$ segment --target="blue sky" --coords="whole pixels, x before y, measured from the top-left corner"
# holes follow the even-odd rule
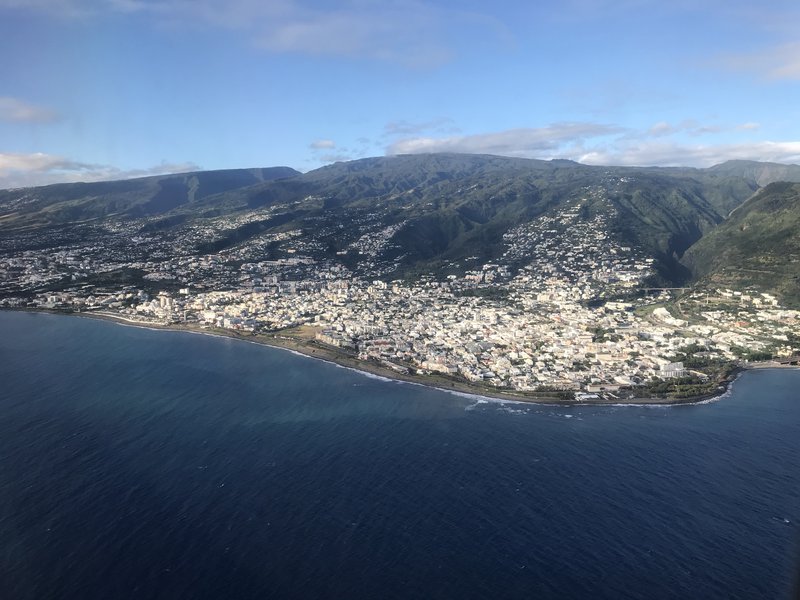
[[[68,181],[90,181],[188,170],[284,165],[307,171],[332,161],[389,154],[446,151],[486,153],[537,158],[568,158],[591,164],[670,165],[707,166],[734,158],[800,163],[800,4],[795,0],[772,0],[768,3],[734,0],[578,0],[501,2],[400,0],[327,2],[300,0],[0,0],[0,188]]]

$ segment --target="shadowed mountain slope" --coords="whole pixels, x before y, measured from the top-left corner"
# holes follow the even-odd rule
[[[0,191],[0,217],[3,228],[36,227],[62,224],[121,215],[133,218],[162,214],[184,205],[190,205],[209,197],[266,181],[299,175],[298,171],[285,167],[241,169],[196,172],[105,182],[58,184],[40,187],[5,190]]]
[[[695,274],[699,281],[711,286],[743,289],[750,286],[779,295],[788,304],[800,307],[800,183],[776,182],[768,185],[733,212],[727,220],[705,236],[686,253],[683,261]]]
[[[98,237],[124,230],[194,241],[191,252],[205,254],[265,240],[262,258],[279,256],[282,251],[278,238],[291,235],[294,244],[314,260],[335,260],[356,271],[401,275],[419,272],[456,273],[488,261],[507,260],[512,268],[525,265],[525,256],[508,257],[507,250],[520,227],[536,228],[568,214],[587,220],[602,216],[607,233],[618,245],[629,246],[655,259],[658,282],[679,283],[691,279],[690,267],[700,272],[702,259],[680,262],[685,252],[759,189],[759,181],[778,176],[794,177],[800,167],[733,161],[709,169],[588,166],[565,160],[547,161],[482,155],[432,154],[369,158],[329,165],[304,174],[285,167],[205,172],[92,184],[67,184],[0,192],[0,232],[24,232],[32,248],[47,243],[30,237],[44,227],[54,241],[73,239],[84,233],[63,234],[88,222],[99,227]]]

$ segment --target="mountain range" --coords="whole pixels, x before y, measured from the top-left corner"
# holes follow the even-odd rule
[[[800,184],[788,182],[776,182],[769,184],[733,211],[728,218],[702,238],[686,252],[683,261],[690,269],[696,279],[714,285],[736,289],[753,286],[759,289],[772,291],[795,304],[800,292]]]
[[[123,246],[131,238],[175,240],[175,253],[211,254],[251,243],[266,260],[297,253],[318,260],[338,261],[355,273],[389,279],[429,273],[439,276],[463,272],[487,262],[506,262],[512,270],[525,264],[525,256],[508,257],[508,243],[520,226],[547,222],[552,231],[558,231],[559,216],[568,212],[588,221],[602,214],[608,237],[655,260],[652,285],[757,285],[795,304],[800,298],[798,283],[800,238],[800,166],[734,160],[707,169],[590,166],[564,160],[546,161],[483,155],[433,154],[370,158],[333,164],[303,174],[288,167],[197,172],[110,182],[64,184],[0,191],[0,249],[5,253],[30,249],[67,247],[79,240]],[[146,253],[139,245],[130,244],[130,256]]]

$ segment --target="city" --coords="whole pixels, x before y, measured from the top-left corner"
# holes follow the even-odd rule
[[[450,381],[471,384],[474,391],[509,393],[523,399],[552,398],[561,400],[608,401],[656,396],[659,384],[671,399],[702,397],[719,391],[719,384],[741,360],[789,356],[798,351],[800,312],[781,307],[775,295],[718,289],[640,291],[652,271],[653,261],[630,247],[617,244],[608,229],[615,207],[605,202],[603,189],[586,189],[586,196],[564,207],[556,216],[542,216],[503,235],[506,250],[496,263],[462,263],[463,275],[421,275],[416,281],[378,279],[393,268],[367,261],[367,269],[356,274],[337,260],[321,259],[308,250],[315,245],[295,230],[259,235],[244,243],[204,255],[180,254],[189,241],[168,243],[154,236],[120,235],[118,249],[87,243],[75,247],[7,252],[0,262],[4,281],[1,307],[70,311],[116,318],[144,325],[187,327],[259,337],[268,342],[295,338],[295,348],[308,353],[311,346],[357,360],[360,365],[401,376],[413,375],[440,386]],[[363,234],[336,257],[353,253],[370,261],[383,253],[399,226]],[[102,273],[139,272],[150,290],[123,282],[85,283]],[[258,260],[268,247],[283,258]],[[220,227],[237,227],[243,223],[220,218]],[[596,214],[584,214],[591,199]],[[51,285],[56,291],[35,291]],[[200,235],[190,228],[187,238]]]

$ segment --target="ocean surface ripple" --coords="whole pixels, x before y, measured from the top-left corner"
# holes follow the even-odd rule
[[[76,317],[0,312],[0,599],[425,598],[757,599],[790,597],[800,544],[800,370],[745,372],[726,397],[709,404],[675,407],[556,407],[489,402],[418,386],[398,385],[283,351],[222,338],[139,329]]]

